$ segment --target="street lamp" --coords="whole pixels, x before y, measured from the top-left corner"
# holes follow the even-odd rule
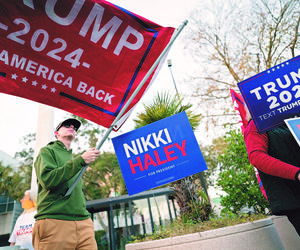
[[[171,59],[168,59],[167,61],[169,69],[170,69],[171,74],[175,88],[177,95],[179,95],[179,94],[176,84],[172,71],[171,66],[172,68],[172,64]]]
[[[177,95],[179,96],[179,95],[175,81],[171,68],[172,67],[172,63],[171,59],[168,59],[167,62],[168,66],[170,70],[173,81],[176,91]],[[206,187],[204,178],[201,172],[200,171],[199,175],[201,182],[203,188],[208,198],[209,198],[208,192]]]

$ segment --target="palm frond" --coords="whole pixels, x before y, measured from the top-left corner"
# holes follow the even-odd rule
[[[148,104],[143,104],[144,108],[143,112],[137,114],[137,119],[134,119],[135,124],[135,128],[139,128],[157,121],[168,117],[181,112],[185,111],[188,117],[192,127],[194,129],[199,125],[201,118],[201,114],[194,114],[192,110],[192,104],[183,104],[183,98],[178,95],[173,96],[166,92],[161,93],[157,93],[153,100]]]

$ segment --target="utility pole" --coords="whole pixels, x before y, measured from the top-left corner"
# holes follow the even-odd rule
[[[34,150],[34,162],[41,148],[51,141],[51,139],[53,136],[54,128],[53,130],[54,111],[52,107],[43,104],[39,104],[38,115],[37,125],[36,140]],[[32,168],[31,189],[33,191],[37,194],[37,180],[34,165]]]

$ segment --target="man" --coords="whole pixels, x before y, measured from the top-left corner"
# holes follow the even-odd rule
[[[65,198],[65,194],[82,168],[96,160],[99,156],[100,152],[94,148],[88,150],[80,156],[73,158],[71,148],[70,150],[71,143],[75,138],[76,132],[81,125],[80,121],[76,119],[67,119],[59,124],[54,133],[57,140],[51,142],[46,146],[41,149],[34,164],[37,176],[38,190],[37,213],[35,217],[36,221],[33,231],[33,243],[34,249],[42,250],[47,249],[51,250],[56,249],[89,249],[87,250],[97,249],[94,233],[94,227],[89,213],[86,209],[86,201],[82,189],[82,180],[79,181],[70,195]]]
[[[23,199],[21,199],[21,204],[23,209],[24,209],[23,213],[19,216],[15,224],[13,231],[10,236],[9,240],[10,244],[10,246],[15,246],[13,245],[19,246],[23,249],[33,250],[32,241],[32,231],[35,221],[34,216],[35,216],[37,212],[36,207],[36,194],[35,192],[31,190],[26,190],[28,191],[25,191]]]

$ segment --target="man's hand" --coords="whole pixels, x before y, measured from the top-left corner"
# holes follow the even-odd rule
[[[93,162],[99,157],[100,153],[100,151],[94,148],[87,150],[86,152],[81,155],[81,156],[84,160],[86,164],[89,164]]]

